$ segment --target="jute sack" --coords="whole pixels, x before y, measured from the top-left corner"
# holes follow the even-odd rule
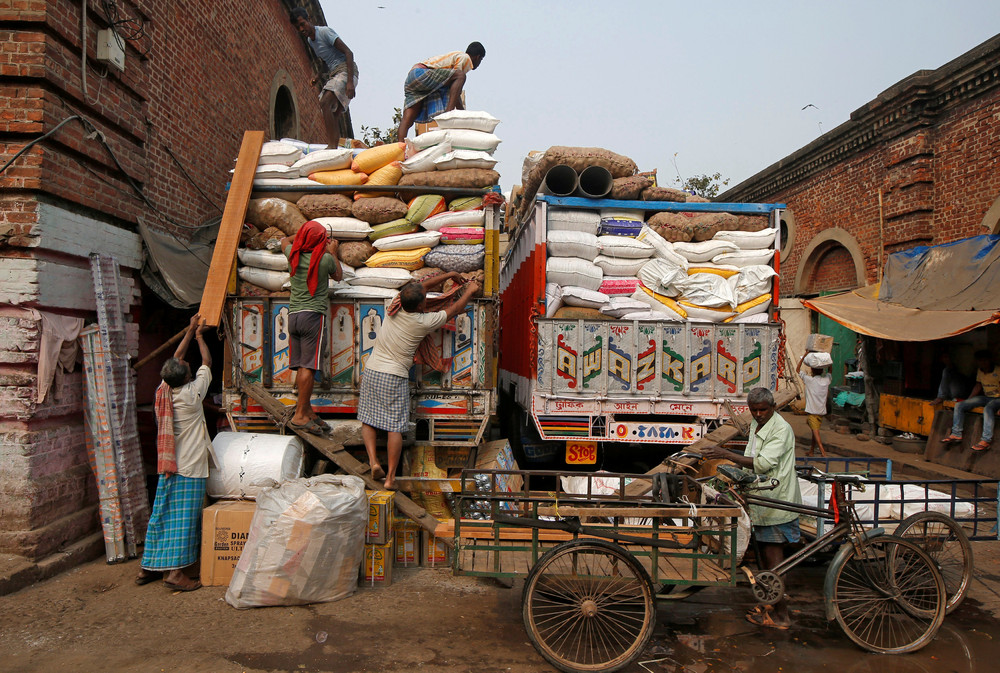
[[[368,240],[361,240],[359,241],[348,241],[340,243],[338,252],[338,256],[342,262],[353,267],[359,267],[364,265],[365,263],[376,251],[373,245]]]
[[[262,230],[275,226],[287,235],[294,235],[307,220],[296,205],[286,200],[273,197],[258,199],[251,199],[247,207],[246,220]]]
[[[692,219],[679,213],[659,212],[651,216],[647,223],[658,234],[669,243],[688,242],[693,239]]]
[[[643,190],[641,195],[643,200],[648,201],[686,202],[689,193],[680,190],[666,187],[656,186],[650,186]]]
[[[268,241],[278,241],[287,234],[276,227],[267,227],[264,231],[253,234],[247,242],[246,247],[252,250],[262,250],[268,248]]]
[[[314,219],[320,217],[349,217],[353,216],[352,210],[353,202],[350,197],[342,194],[308,194],[301,197],[296,205],[303,216],[309,219]]]
[[[645,176],[637,175],[614,179],[610,198],[618,200],[634,200],[639,199],[643,191],[653,185],[653,180]]]
[[[382,196],[358,200],[354,202],[352,212],[354,217],[373,225],[381,224],[405,217],[407,210],[407,205],[400,199]]]
[[[434,171],[410,173],[402,176],[398,184],[404,186],[452,187],[467,188],[486,188],[498,184],[500,176],[495,170],[473,168],[469,169],[458,169],[443,171]]]

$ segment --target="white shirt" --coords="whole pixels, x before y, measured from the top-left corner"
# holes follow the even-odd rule
[[[209,473],[208,458],[212,445],[207,430],[202,403],[207,393],[212,378],[210,368],[204,365],[198,368],[195,378],[180,388],[172,389],[175,445],[178,475],[190,478],[207,478]]]
[[[447,313],[443,311],[429,313],[417,312],[411,313],[401,309],[394,315],[386,318],[377,335],[374,347],[364,368],[407,378],[414,361],[414,355],[421,341],[430,333],[438,329],[448,321]]]
[[[826,415],[827,411],[827,399],[832,377],[829,373],[818,376],[814,376],[807,374],[801,374],[805,390],[805,395],[806,399],[805,410],[807,414],[818,415]]]

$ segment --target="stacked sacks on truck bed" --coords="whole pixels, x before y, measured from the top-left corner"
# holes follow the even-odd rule
[[[773,278],[777,275],[772,266],[776,230],[768,228],[762,217],[739,217],[726,213],[656,212],[647,219],[642,209],[562,209],[551,207],[547,214],[546,317],[569,319],[646,320],[725,323],[766,322],[772,301]],[[656,187],[648,176],[638,175],[615,180],[616,195],[625,200],[685,202],[705,202],[700,198],[675,189]]]
[[[306,221],[313,219],[327,227],[331,237],[340,241],[339,257],[345,274],[341,283],[331,283],[331,295],[343,299],[391,299],[407,281],[446,271],[460,272],[468,279],[483,279],[485,258],[483,197],[449,197],[432,193],[439,187],[477,189],[495,187],[499,180],[492,155],[500,141],[492,132],[500,121],[485,112],[455,111],[437,116],[441,128],[422,135],[407,144],[398,143],[366,149],[327,150],[294,141],[269,142],[264,145],[258,167],[256,186],[291,186],[290,191],[250,201],[239,256],[240,295],[248,296],[285,295],[290,287],[286,260],[278,247],[282,236],[293,236]],[[351,186],[386,186],[386,191],[369,190],[331,194],[295,192],[295,184]],[[391,188],[397,185],[426,187],[427,193],[403,201]]]

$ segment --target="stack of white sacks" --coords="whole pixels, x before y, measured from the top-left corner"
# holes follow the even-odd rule
[[[551,209],[548,214],[546,317],[558,317],[562,306],[595,309],[611,319],[738,323],[767,322],[775,271],[770,265],[774,254],[775,229],[766,229],[755,232],[721,231],[708,241],[692,243],[671,243],[644,224],[640,211],[615,211],[561,210]]]
[[[500,121],[485,111],[454,110],[437,115],[434,120],[439,127],[407,141],[407,158],[402,164],[403,174],[432,171],[470,168],[493,169],[497,162],[492,155],[502,140],[493,133]]]
[[[299,140],[288,138],[284,138],[278,141],[268,141],[263,144],[253,182],[254,187],[317,186],[323,184],[307,177],[312,173],[350,168],[354,155],[362,150],[343,149],[327,149],[327,145],[317,144],[309,144]]]

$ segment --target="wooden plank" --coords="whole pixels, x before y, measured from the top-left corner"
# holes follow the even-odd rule
[[[253,180],[264,139],[264,131],[246,131],[244,135],[237,161],[206,281],[199,312],[207,325],[219,326],[241,232],[253,186]]]
[[[716,445],[721,445],[736,438],[739,434],[737,427],[727,424],[717,428],[684,449],[685,452],[697,453]],[[625,487],[625,495],[629,498],[639,497],[649,492],[652,487],[652,482],[641,479],[636,479]],[[664,462],[649,470],[646,474],[671,473],[675,471],[675,464],[694,465],[701,459],[697,458],[685,458],[678,461]],[[792,388],[778,391],[774,393],[776,412],[786,406],[798,396],[798,391]],[[739,422],[749,424],[751,417],[749,411],[740,414],[737,418]]]
[[[344,450],[343,446],[327,438],[318,436],[286,426],[295,432],[301,439],[315,448],[333,463],[346,472],[362,479],[368,488],[374,490],[382,490],[384,485],[371,479],[370,472],[364,469],[364,465]],[[243,380],[240,384],[240,390],[255,400],[280,424],[286,417],[290,417],[292,410],[284,405],[259,385]],[[441,522],[402,493],[397,492],[395,496],[396,509],[426,530],[432,533],[436,532]],[[449,547],[453,542],[452,537],[442,539]]]

